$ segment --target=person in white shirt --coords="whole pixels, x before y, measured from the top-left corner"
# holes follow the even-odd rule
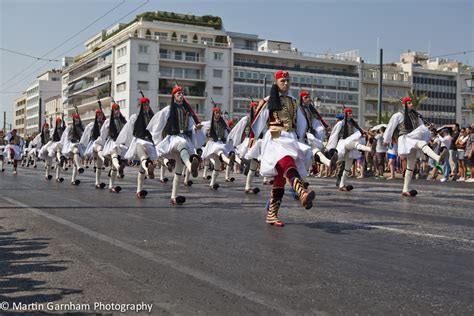
[[[383,141],[383,132],[384,134],[386,128],[385,127],[381,127],[378,132],[378,134],[374,137],[376,142],[376,152],[377,166],[378,176],[382,178],[384,177],[385,161],[386,154],[389,147],[385,145]]]
[[[447,129],[443,129],[438,137],[440,144],[441,148],[451,148],[452,138]],[[443,164],[443,178],[439,181],[444,182],[449,181],[449,177],[451,170],[448,157],[447,157],[442,160],[442,161],[438,162]]]
[[[407,197],[413,197],[417,195],[417,190],[410,190],[410,186],[416,161],[417,151],[420,150],[425,154],[432,158],[439,163],[450,153],[446,147],[439,156],[428,146],[427,142],[431,137],[430,131],[424,124],[419,114],[413,110],[413,105],[410,97],[407,97],[402,100],[403,110],[393,115],[390,120],[383,137],[384,143],[388,145],[391,142],[394,135],[398,138],[398,154],[403,157],[407,157],[407,166],[405,174],[402,196]]]

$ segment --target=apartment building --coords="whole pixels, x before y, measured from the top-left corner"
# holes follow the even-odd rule
[[[290,42],[267,40],[260,40],[257,35],[228,32],[233,47],[232,88],[233,98],[232,117],[237,118],[248,114],[250,99],[260,99],[268,94],[274,79],[274,73],[281,68],[290,72],[291,94],[298,98],[299,91],[304,89],[309,91],[314,99],[318,98],[322,99],[321,113],[330,122],[334,121],[334,116],[342,110],[342,105],[352,107],[355,118],[359,117],[359,64],[361,59],[357,51],[353,51],[341,54],[320,54],[301,52],[291,46]]]
[[[56,117],[61,117],[63,114],[63,106],[62,99],[61,95],[57,95],[52,97],[45,100],[44,101],[45,106],[44,107],[44,111],[43,122],[47,122],[49,125],[54,127],[54,122],[55,124]]]
[[[56,95],[61,95],[61,71],[53,69],[38,76],[34,83],[26,89],[26,119],[25,136],[31,136],[40,131],[40,124],[44,111],[44,106],[43,104],[44,100]]]
[[[462,127],[466,127],[473,123],[474,123],[474,70],[472,67],[468,67],[460,74],[458,82],[458,86],[459,86],[462,105],[461,108],[461,116],[458,121]]]
[[[87,51],[75,58],[75,62],[63,72],[63,98],[68,117],[77,107],[85,124],[93,119],[99,97],[107,114],[113,97],[120,106],[126,118],[139,111],[138,101],[142,93],[151,100],[152,110],[156,111],[171,103],[171,89],[177,83],[183,86],[187,100],[201,118],[209,117],[212,109],[211,98],[222,107],[224,111],[230,111],[230,90],[229,83],[231,64],[231,51],[226,34],[223,30],[220,18],[207,16],[199,17],[157,11],[140,14],[135,20],[127,24],[119,24],[94,36],[85,43]]]
[[[23,137],[25,136],[26,116],[26,94],[23,94],[22,96],[16,99],[15,98],[14,104],[15,102],[14,109],[14,120],[13,129],[16,129],[18,134],[19,135]]]
[[[398,112],[401,108],[400,98],[407,96],[411,89],[411,78],[408,73],[404,71],[401,67],[394,64],[389,65],[383,65],[382,76],[382,118],[386,120],[394,113]],[[361,69],[360,109],[362,114],[360,118],[360,125],[367,128],[376,125],[378,121],[378,87],[380,70],[378,64],[371,64],[361,63]]]
[[[420,105],[419,112],[429,121],[439,126],[447,124],[452,124],[461,119],[461,113],[462,101],[460,97],[460,90],[459,83],[460,79],[459,72],[462,65],[458,62],[438,58],[430,59],[428,54],[417,52],[408,52],[400,55],[400,65],[404,71],[408,73],[412,79],[412,90],[419,95],[424,94],[428,96],[428,99]]]

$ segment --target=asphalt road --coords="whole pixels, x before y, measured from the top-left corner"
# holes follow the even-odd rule
[[[180,188],[188,200],[184,206],[172,207],[168,205],[171,183],[161,184],[156,180],[147,180],[145,185],[150,194],[143,200],[134,199],[136,169],[128,168],[125,179],[119,181],[124,190],[117,194],[93,188],[94,176],[89,168],[81,177],[81,186],[44,180],[42,169],[19,168],[19,175],[13,175],[7,165],[7,172],[0,174],[0,302],[8,302],[10,314],[22,313],[12,304],[43,304],[43,308],[30,305],[30,310],[43,314],[68,312],[48,310],[47,303],[92,305],[96,302],[122,304],[152,304],[151,314],[214,315],[270,314],[359,315],[474,315],[474,183],[444,183],[422,180],[413,182],[420,195],[409,200],[400,196],[402,181],[349,180],[356,188],[349,193],[337,192],[334,179],[308,179],[317,195],[313,209],[305,210],[287,194],[279,214],[287,226],[280,228],[265,225],[265,204],[271,187],[260,185],[262,192],[254,197],[243,193],[244,176],[237,174],[235,183],[223,183],[217,192],[210,191],[200,177],[191,188]],[[82,310],[86,314],[120,314],[119,310]],[[124,314],[136,314],[129,308]]]

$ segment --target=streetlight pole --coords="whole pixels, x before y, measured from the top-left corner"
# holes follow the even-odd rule
[[[382,90],[383,70],[383,49],[380,49],[379,66],[379,75],[378,94],[378,124],[381,124],[382,118]]]

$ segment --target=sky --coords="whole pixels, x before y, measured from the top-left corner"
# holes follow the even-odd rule
[[[7,123],[12,123],[14,101],[34,80],[36,76],[49,69],[60,67],[60,62],[49,62],[9,52],[4,49],[50,60],[59,59],[63,56],[74,56],[84,51],[83,41],[103,30],[119,22],[127,23],[139,13],[158,10],[199,15],[209,14],[222,17],[226,31],[258,34],[259,38],[293,42],[292,46],[303,52],[323,53],[327,52],[336,53],[357,49],[366,63],[377,63],[377,47],[384,48],[384,62],[397,62],[400,54],[409,50],[429,52],[432,57],[441,56],[474,65],[474,1],[470,0],[276,0],[269,1],[259,0],[175,0],[169,1],[147,0],[0,0],[0,49],[0,75],[0,128],[3,128],[3,112],[7,111]]]

